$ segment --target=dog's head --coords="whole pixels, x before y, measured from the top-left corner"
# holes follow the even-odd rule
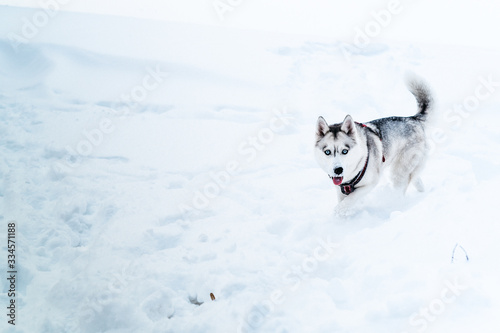
[[[342,123],[329,125],[323,117],[319,117],[317,122],[315,155],[318,163],[323,170],[332,178],[335,185],[340,185],[344,180],[348,181],[353,178],[359,170],[359,163],[364,160],[363,155],[367,153],[359,145],[361,138],[355,123],[350,115],[347,115]]]

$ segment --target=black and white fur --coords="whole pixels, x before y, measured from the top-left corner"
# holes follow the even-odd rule
[[[415,97],[418,105],[418,111],[414,116],[406,117],[392,117],[377,119],[363,124],[355,122],[351,116],[347,115],[342,123],[329,125],[323,117],[319,117],[317,123],[315,154],[317,162],[333,181],[337,191],[339,203],[336,208],[339,213],[345,212],[358,198],[372,189],[378,182],[383,169],[389,169],[392,183],[404,194],[411,182],[420,191],[424,190],[422,182],[419,175],[423,168],[426,160],[428,147],[426,142],[425,129],[426,120],[433,105],[433,100],[426,84],[419,80],[414,79],[408,82],[408,88]],[[353,180],[358,180],[356,184],[346,192],[343,185]]]

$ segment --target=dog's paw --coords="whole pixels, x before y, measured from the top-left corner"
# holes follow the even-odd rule
[[[423,183],[420,177],[418,177],[412,182],[415,187],[416,188],[418,192],[424,192],[425,190],[424,184]]]

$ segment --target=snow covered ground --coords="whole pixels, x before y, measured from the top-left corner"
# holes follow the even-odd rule
[[[7,223],[16,222],[16,326],[9,325],[5,313],[0,330],[10,332],[498,332],[500,304],[500,225],[496,206],[500,184],[500,66],[500,48],[493,43],[482,48],[455,45],[384,40],[361,35],[349,40],[100,15],[62,12],[33,30],[29,30],[40,10],[0,7],[2,19],[0,46],[0,149],[2,253],[7,263]],[[364,201],[362,208],[349,218],[338,218],[333,212],[336,200],[332,182],[315,163],[313,153],[315,122],[320,114],[330,122],[340,122],[347,112],[360,122],[391,115],[414,115],[416,103],[404,85],[404,74],[410,70],[425,78],[433,89],[437,103],[428,135],[433,151],[422,177],[427,189],[423,194],[410,189],[405,197],[398,197],[385,180]],[[4,278],[0,301],[7,314],[9,281]]]

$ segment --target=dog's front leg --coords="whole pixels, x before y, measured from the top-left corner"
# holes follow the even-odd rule
[[[335,213],[337,216],[344,217],[352,215],[355,213],[355,205],[361,201],[359,200],[374,188],[375,184],[367,185],[358,188],[353,192],[348,195],[343,194],[339,188],[337,188],[338,202],[337,206],[335,208]]]

